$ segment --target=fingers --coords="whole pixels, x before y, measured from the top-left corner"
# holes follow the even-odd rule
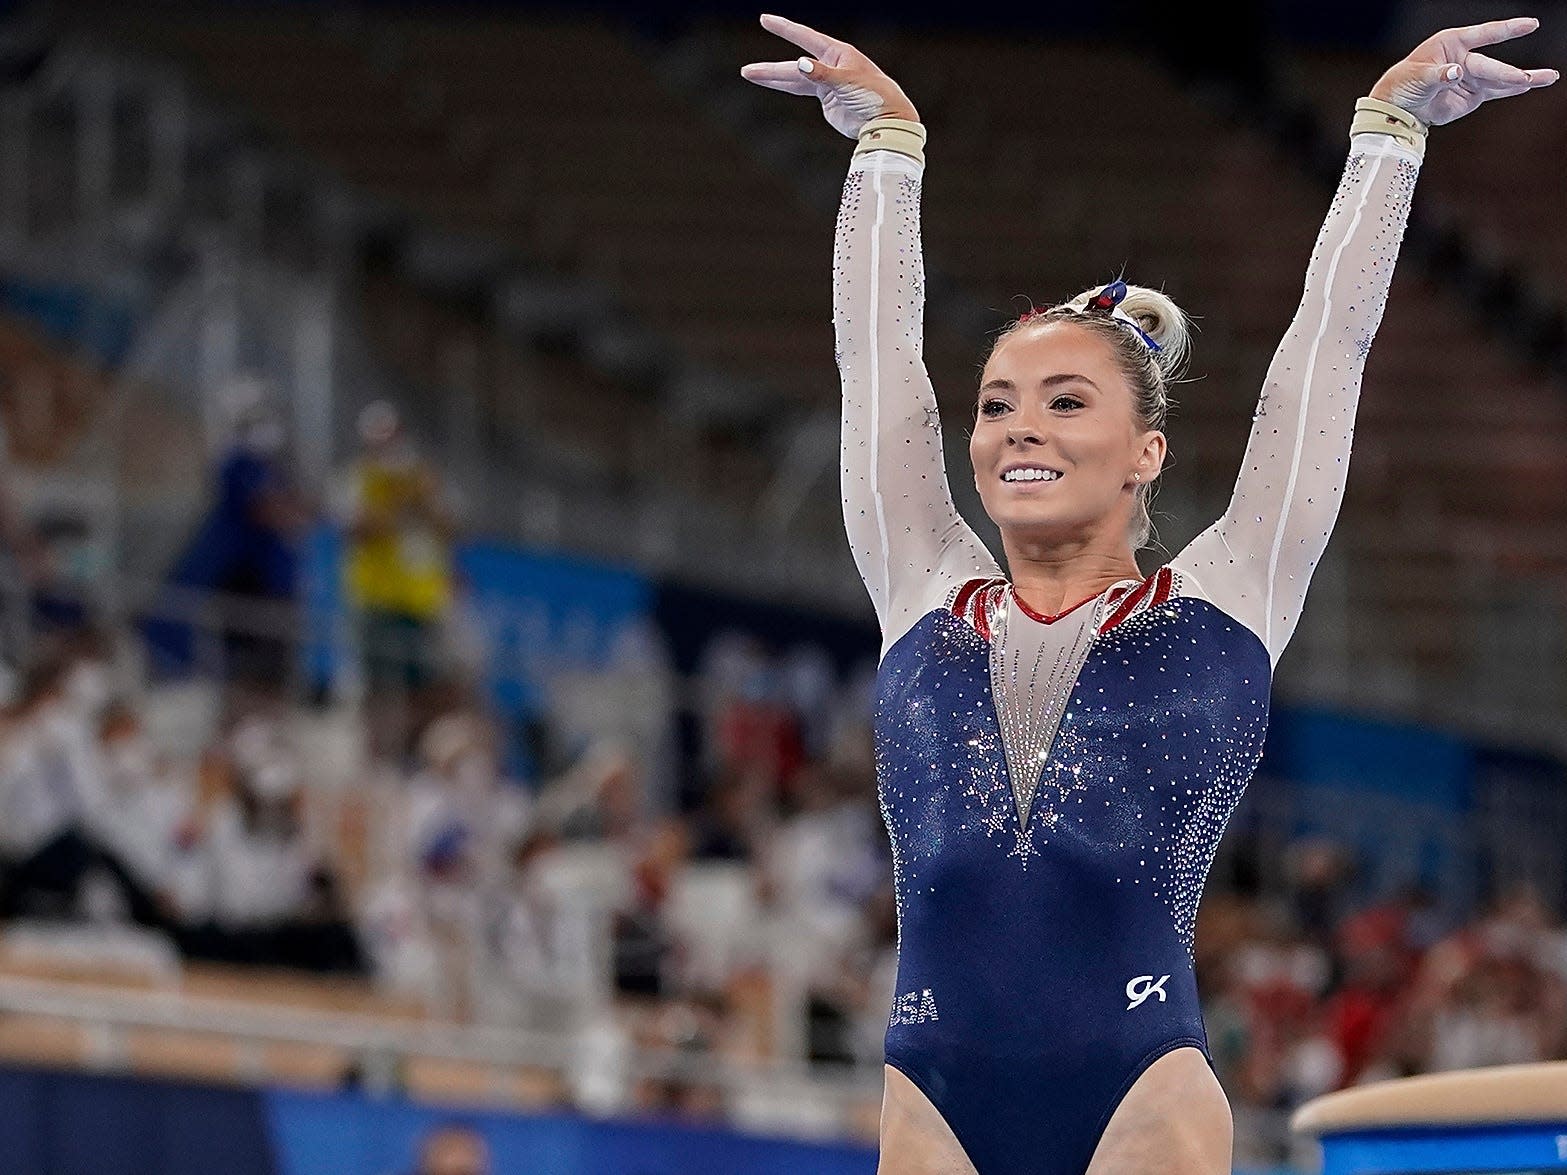
[[[1504,89],[1512,93],[1519,93],[1525,90],[1551,84],[1559,77],[1558,71],[1551,69],[1525,70],[1476,52],[1466,54],[1463,64],[1469,83],[1489,89]]]
[[[1460,82],[1464,75],[1462,68],[1456,64],[1444,61],[1424,64],[1420,66],[1416,76],[1422,84],[1434,91],[1444,85]]]
[[[1529,84],[1529,75],[1527,71],[1477,52],[1471,52],[1465,55],[1463,66],[1471,81],[1494,86],[1525,87]]]
[[[832,49],[843,47],[836,40],[808,26],[791,21],[779,16],[768,14],[761,17],[762,27],[768,31],[780,36],[817,57],[830,53]]]
[[[816,95],[816,83],[811,76],[802,72],[797,60],[783,62],[755,63],[742,67],[741,75],[744,79],[764,87],[792,94]]]
[[[1532,32],[1539,27],[1539,21],[1532,17],[1522,17],[1487,22],[1451,30],[1454,37],[1463,48],[1470,49],[1514,39]]]

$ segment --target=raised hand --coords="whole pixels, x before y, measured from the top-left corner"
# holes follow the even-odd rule
[[[1521,69],[1474,51],[1479,47],[1504,42],[1533,32],[1540,24],[1534,17],[1521,17],[1444,30],[1423,41],[1410,55],[1386,72],[1371,91],[1370,96],[1394,104],[1429,125],[1446,124],[1469,113],[1489,99],[1511,96],[1554,83],[1560,75],[1556,69]]]
[[[741,77],[756,84],[779,91],[818,97],[828,123],[850,139],[857,138],[862,127],[873,118],[886,116],[918,121],[917,111],[898,85],[852,45],[834,39],[807,26],[772,15],[762,15],[760,24],[768,31],[780,36],[812,55],[791,61],[748,64],[741,69]]]

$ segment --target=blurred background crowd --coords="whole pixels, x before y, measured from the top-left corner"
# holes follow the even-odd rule
[[[739,18],[492,8],[466,15],[345,4],[12,9],[0,61],[0,1058],[648,1116],[823,1138],[874,1139],[897,927],[871,747],[876,635],[836,517],[836,383],[827,310],[831,212],[847,149],[800,111],[757,107],[731,74],[768,51]],[[1200,914],[1195,954],[1213,1056],[1237,1111],[1237,1164],[1289,1163],[1287,1111],[1319,1093],[1379,1077],[1567,1056],[1566,671],[1567,328],[1562,236],[1535,184],[1512,183],[1510,144],[1562,139],[1559,96],[1548,93],[1437,134],[1368,388],[1346,517],[1280,681],[1280,709],[1265,765],[1218,856]],[[1020,293],[1077,289],[1123,263],[1201,315],[1196,381],[1172,430],[1177,465],[1158,522],[1171,551],[1223,505],[1267,356],[1286,322],[1338,162],[1349,108],[1390,50],[1484,6],[1379,4],[1308,20],[1257,9],[1231,62],[1174,38],[1151,5],[1136,37],[1087,15],[1022,39],[990,27],[892,27],[863,12],[842,29],[898,74],[934,129],[927,199],[930,341],[960,504],[986,534],[961,465],[973,361]],[[1022,103],[1046,114],[1012,166],[997,168],[996,132]],[[323,1009],[401,1027],[367,1045],[312,1028]],[[171,1020],[102,995],[150,987],[194,1000]],[[979,67],[1019,80],[1014,94],[974,92]],[[315,1053],[223,1052],[234,1040],[311,1047]],[[1116,103],[1079,101],[1105,75],[1119,78]],[[257,1009],[292,1009],[296,1024],[244,1019]]]

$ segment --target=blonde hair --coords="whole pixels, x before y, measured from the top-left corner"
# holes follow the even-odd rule
[[[1190,349],[1190,320],[1177,304],[1163,292],[1130,284],[1118,307],[1160,347],[1156,352],[1126,323],[1106,312],[1086,310],[1088,303],[1104,289],[1103,285],[1089,289],[1069,300],[1044,310],[1030,310],[999,332],[990,354],[1018,330],[1050,322],[1067,321],[1100,335],[1112,348],[1117,364],[1133,393],[1134,413],[1145,430],[1163,430],[1172,404],[1167,389],[1183,375]],[[1135,550],[1147,546],[1153,534],[1150,504],[1154,489],[1152,482],[1138,485],[1131,538]]]

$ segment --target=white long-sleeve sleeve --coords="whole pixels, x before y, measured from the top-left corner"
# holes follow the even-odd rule
[[[1309,580],[1325,548],[1343,497],[1364,362],[1381,320],[1418,173],[1419,158],[1388,135],[1362,133],[1353,137],[1349,159],[1310,258],[1301,303],[1270,365],[1232,500],[1224,515],[1186,547],[1171,563],[1188,581],[1186,592],[1205,598],[1252,630],[1262,641],[1275,665],[1298,622]]]
[[[996,560],[955,509],[946,474],[936,397],[922,358],[924,282],[919,213],[923,163],[885,149],[855,156],[846,182],[836,228],[833,277],[836,357],[842,380],[841,493],[847,538],[881,624],[883,655],[925,613],[940,606],[963,580],[1000,576]]]

